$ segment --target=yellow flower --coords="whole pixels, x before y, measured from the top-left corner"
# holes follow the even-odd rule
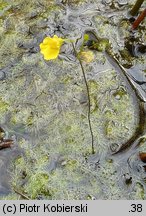
[[[53,37],[54,38],[46,37],[40,45],[40,52],[44,55],[44,59],[47,60],[49,60],[57,58],[59,54],[62,43],[63,45],[64,39],[60,38],[56,35],[54,35]]]

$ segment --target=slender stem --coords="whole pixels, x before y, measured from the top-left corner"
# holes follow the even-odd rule
[[[136,15],[140,7],[144,1],[145,0],[137,0],[133,7],[132,8],[130,12],[131,15],[134,16]]]
[[[145,8],[134,22],[132,26],[132,28],[133,30],[137,28],[142,21],[143,21],[146,16],[146,8]]]
[[[82,71],[86,87],[88,99],[88,119],[89,127],[91,135],[92,150],[92,154],[96,153],[95,152],[94,147],[94,138],[92,129],[90,116],[91,110],[90,108],[91,104],[90,98],[89,89],[87,81],[85,74],[85,73],[82,63],[81,59],[78,57],[78,54],[73,43],[72,42],[73,49],[77,58],[79,61]]]

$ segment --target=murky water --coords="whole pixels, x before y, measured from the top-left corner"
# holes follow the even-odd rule
[[[2,199],[18,199],[22,198],[37,199],[145,199],[146,181],[145,162],[141,158],[139,152],[146,152],[146,137],[145,114],[146,110],[145,103],[146,99],[145,84],[145,52],[140,47],[145,46],[145,20],[137,31],[131,32],[130,16],[128,12],[134,1],[117,0],[109,1],[81,1],[77,0],[67,1],[48,1],[44,0],[34,1],[4,1],[0,2],[0,34],[1,43],[0,60],[0,125],[5,133],[3,139],[12,139],[14,143],[10,148],[0,149],[0,195]],[[85,32],[95,33],[99,48],[91,50],[90,46],[84,47],[84,51],[93,51],[94,59],[90,62],[83,58],[82,62],[88,84],[91,103],[91,122],[94,139],[95,154],[92,154],[91,139],[87,116],[88,112],[88,101],[86,88],[80,64],[76,57],[71,43],[66,43],[62,46],[59,58],[54,61],[45,61],[39,51],[39,45],[46,36],[58,35],[60,37],[74,40],[76,51],[80,50]],[[103,49],[105,39],[109,39],[110,49],[106,50]]]

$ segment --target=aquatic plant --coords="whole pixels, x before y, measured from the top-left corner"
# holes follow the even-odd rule
[[[93,133],[91,125],[90,114],[91,110],[90,109],[91,104],[90,99],[89,89],[87,81],[84,70],[82,63],[82,61],[80,57],[81,52],[82,53],[85,42],[88,41],[88,35],[86,34],[85,33],[84,38],[82,45],[81,45],[79,53],[76,50],[72,40],[59,38],[57,35],[54,35],[53,38],[47,37],[46,37],[40,45],[40,52],[44,55],[44,59],[47,60],[52,60],[57,58],[59,54],[60,50],[61,47],[64,41],[69,42],[73,43],[72,44],[75,55],[79,61],[83,75],[86,87],[88,99],[88,119],[89,127],[91,135],[92,154],[96,153],[95,152],[94,148],[94,144]],[[93,54],[92,57],[90,52],[90,54],[90,60],[93,59]]]

